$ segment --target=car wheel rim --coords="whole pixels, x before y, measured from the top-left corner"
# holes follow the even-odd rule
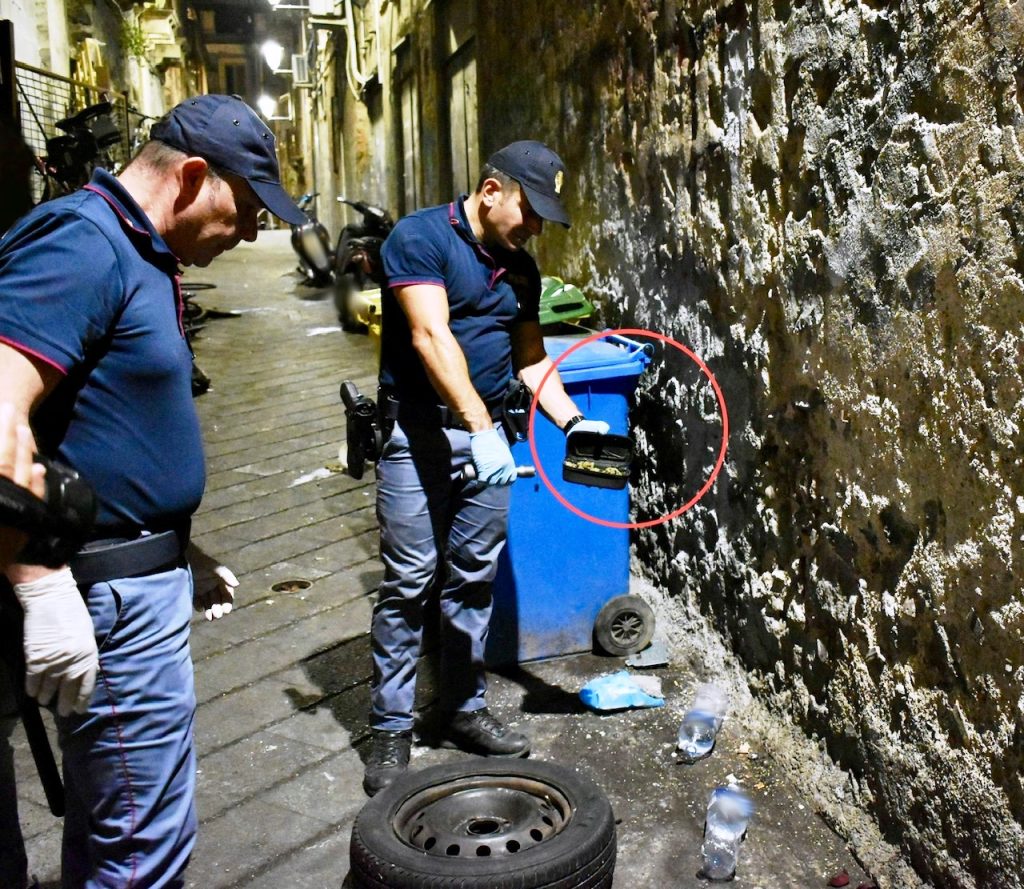
[[[407,799],[394,814],[393,825],[396,835],[409,846],[433,856],[449,858],[479,858],[511,856],[548,841],[563,831],[572,818],[572,808],[566,797],[550,784],[540,780],[515,776],[497,776],[477,775],[428,788]]]

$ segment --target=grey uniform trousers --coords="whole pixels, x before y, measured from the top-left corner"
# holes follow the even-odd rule
[[[441,707],[448,711],[473,711],[485,706],[484,650],[491,613],[491,585],[506,538],[510,489],[461,480],[461,467],[471,461],[469,432],[460,430],[396,423],[377,468],[377,514],[380,527],[380,549],[385,571],[371,625],[374,674],[371,692],[371,727],[398,732],[413,726],[416,666],[422,646],[424,607],[430,594],[439,590],[441,621]]]

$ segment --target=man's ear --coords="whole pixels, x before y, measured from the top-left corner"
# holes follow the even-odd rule
[[[193,204],[201,190],[204,183],[209,174],[209,165],[202,157],[188,157],[182,163],[179,169],[179,194],[176,203],[178,209]]]
[[[503,184],[496,178],[488,178],[483,181],[480,191],[483,204],[488,207],[492,206],[500,200],[503,190]]]

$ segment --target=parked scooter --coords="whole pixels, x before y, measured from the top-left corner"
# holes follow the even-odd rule
[[[303,194],[295,204],[309,217],[307,222],[300,225],[291,225],[291,244],[299,259],[298,271],[302,275],[304,284],[315,287],[324,287],[333,280],[332,257],[329,236],[325,227],[317,220],[315,212],[315,202],[318,192]]]
[[[43,182],[41,188],[34,191],[39,203],[69,193],[88,183],[96,168],[112,169],[113,164],[108,151],[121,141],[122,136],[113,118],[113,104],[108,101],[102,101],[85,108],[73,116],[57,121],[54,126],[64,134],[46,139],[46,158],[37,158],[36,165]]]
[[[337,200],[352,207],[362,215],[362,223],[345,225],[340,234],[334,257],[335,305],[341,327],[347,331],[361,331],[365,330],[358,317],[358,308],[366,299],[360,295],[380,289],[384,283],[383,266],[380,253],[383,242],[394,227],[394,222],[387,210],[358,201],[339,196]]]

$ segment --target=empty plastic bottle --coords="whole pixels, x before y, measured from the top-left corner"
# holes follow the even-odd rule
[[[701,875],[710,880],[727,881],[732,879],[736,872],[740,842],[744,839],[753,809],[752,803],[742,791],[734,787],[719,787],[713,791],[709,800],[704,829],[704,837],[701,850],[703,862]]]
[[[721,726],[725,708],[725,696],[720,688],[712,684],[705,684],[698,688],[693,705],[686,713],[679,729],[677,748],[683,760],[692,763],[709,755],[714,747],[717,734]]]

